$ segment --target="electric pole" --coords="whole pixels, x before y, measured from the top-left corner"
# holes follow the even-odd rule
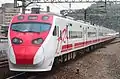
[[[71,8],[71,3],[69,3],[69,11]]]
[[[22,13],[25,14],[25,10],[27,6],[33,3],[34,2],[28,2],[30,3],[26,4],[26,0],[14,0],[14,7],[17,8],[22,8]],[[18,3],[21,2],[23,4],[19,6]]]
[[[26,9],[25,4],[25,0],[22,0],[22,13],[25,14],[25,7]]]
[[[84,19],[86,22],[87,16],[87,9],[85,9],[84,12]]]

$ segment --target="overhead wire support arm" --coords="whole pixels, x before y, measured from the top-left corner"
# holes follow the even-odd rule
[[[25,14],[25,0],[22,0],[22,13]]]
[[[33,3],[94,3],[94,2],[98,2],[99,0],[30,0],[30,2],[33,2]],[[120,0],[109,0],[109,2],[120,2]],[[100,1],[102,1],[102,2],[107,2],[107,0],[100,0]],[[29,1],[29,0],[28,0]]]
[[[33,3],[34,2],[31,2],[27,4],[25,2],[27,1],[23,0],[22,1],[22,13],[25,14],[25,11],[26,7]]]
[[[26,5],[26,0],[14,0],[14,7],[17,8],[22,8],[22,13],[25,14],[25,11],[26,7],[35,2],[30,2],[27,4]],[[22,3],[22,5],[20,6],[17,5],[17,1],[21,1]]]
[[[97,0],[70,0],[72,1],[69,0],[14,0],[14,5],[17,9],[18,8],[22,7],[22,13],[25,14],[25,8],[31,4],[34,3],[69,3],[71,7],[71,3],[94,3],[99,1]],[[17,1],[21,1],[22,3],[22,5],[20,6],[17,5]],[[101,0],[101,1],[105,2],[105,10],[106,8],[106,6],[108,1],[106,0]],[[111,2],[118,2],[119,4],[120,0],[111,0]],[[27,1],[30,3],[26,3],[26,1]],[[110,0],[109,1],[110,3]],[[108,10],[106,10],[106,11],[107,11]]]

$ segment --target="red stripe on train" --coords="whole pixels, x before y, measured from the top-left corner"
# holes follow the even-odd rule
[[[62,51],[60,52],[64,52],[68,50],[71,50],[73,46],[71,45],[73,44],[66,44],[68,45],[63,45],[62,47]]]
[[[75,48],[82,47],[84,46],[84,42],[79,42],[74,44]]]
[[[92,40],[84,42],[79,42],[74,44],[74,48],[77,48],[89,45],[90,44],[102,41],[104,41],[110,38],[111,37],[106,37],[108,38],[104,38]],[[72,44],[67,44],[69,45],[63,45],[62,47],[62,51],[60,52],[66,52],[64,51],[72,50],[72,46],[73,48]]]

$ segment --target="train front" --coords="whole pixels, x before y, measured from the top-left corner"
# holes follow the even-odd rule
[[[53,16],[49,16],[44,14],[45,15],[35,14],[23,14],[25,15],[20,15],[14,16],[11,22],[8,33],[9,46],[8,53],[9,67],[11,71],[47,71],[51,70],[53,64],[55,52],[55,48],[54,50],[55,44],[54,46],[55,39],[52,38],[52,33],[54,29],[52,28],[53,22]],[[52,46],[50,45],[53,45],[53,47]]]

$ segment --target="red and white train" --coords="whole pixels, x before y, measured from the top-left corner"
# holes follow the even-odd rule
[[[63,60],[65,61],[75,57],[76,55],[76,53],[74,51],[78,50],[99,44],[105,41],[115,38],[115,31],[107,28],[94,25],[91,25],[82,21],[76,21],[65,18],[60,17],[55,15],[47,14],[20,14],[22,15],[18,15],[14,16],[9,27],[8,36],[9,46],[8,53],[9,67],[11,71],[50,71],[53,65],[55,58],[59,59],[58,60],[58,61]]]

